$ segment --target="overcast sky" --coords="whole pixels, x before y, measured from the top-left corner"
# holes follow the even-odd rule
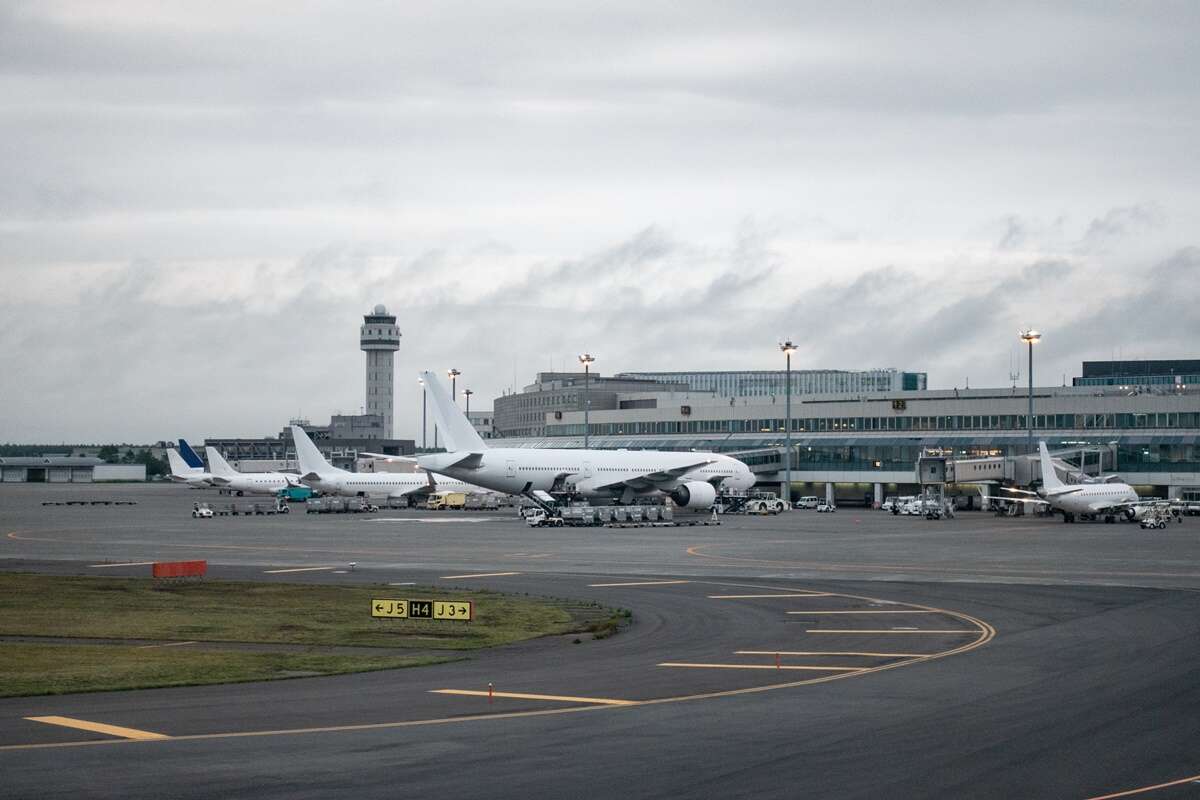
[[[364,402],[360,317],[380,301],[398,315],[403,338],[397,357],[397,435],[419,435],[418,369],[460,368],[476,406],[590,350],[597,371],[780,368],[779,337],[796,338],[798,368],[927,370],[931,388],[1006,386],[1021,326],[1044,330],[1034,375],[1040,385],[1071,380],[1083,359],[1199,357],[1200,305],[1200,3],[604,3],[561,3],[0,2],[0,442],[89,442],[270,435],[297,413],[323,423],[332,412],[357,413]]]

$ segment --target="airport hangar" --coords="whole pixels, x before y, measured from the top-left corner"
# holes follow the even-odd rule
[[[875,383],[883,383],[882,373],[894,373],[887,389],[810,393],[793,377],[792,418],[792,496],[821,495],[846,505],[878,503],[885,495],[917,491],[916,461],[927,449],[943,451],[959,459],[985,459],[976,480],[1025,483],[1037,477],[1027,456],[1027,388],[931,390],[924,387],[923,374],[873,369]],[[1104,451],[1108,456],[1089,465],[1118,472],[1143,495],[1200,501],[1200,360],[1086,363],[1071,387],[1034,387],[1034,436],[1058,451]],[[778,371],[773,382],[727,379],[722,385],[725,393],[694,388],[712,386],[719,376],[758,376],[765,373],[626,373],[610,379],[588,375],[590,446],[596,448],[696,450],[735,453],[758,474],[761,485],[782,486],[785,427],[784,371]],[[543,373],[524,391],[495,399],[496,434],[506,446],[583,447],[585,379],[584,373]],[[967,483],[971,473],[958,469],[958,481]],[[754,387],[752,393],[734,394],[741,387]],[[763,386],[777,393],[762,394]]]

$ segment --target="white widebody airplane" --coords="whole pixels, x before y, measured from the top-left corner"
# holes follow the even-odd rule
[[[186,484],[194,488],[211,488],[212,484],[210,482],[211,474],[202,467],[189,467],[178,451],[173,448],[168,448],[166,452],[170,468],[170,480]]]
[[[300,480],[305,484],[323,493],[367,497],[405,498],[414,499],[439,491],[453,491],[469,493],[485,491],[481,486],[450,478],[436,478],[427,472],[405,473],[372,472],[356,473],[334,467],[324,457],[302,428],[292,425],[293,439],[300,468]]]
[[[209,482],[219,489],[233,492],[242,497],[245,493],[262,494],[275,494],[285,488],[302,486],[298,475],[278,472],[239,472],[232,467],[214,447],[209,446],[205,448],[210,470]]]
[[[1114,522],[1120,513],[1131,519],[1136,519],[1147,507],[1129,484],[1116,481],[1072,484],[1066,484],[1059,478],[1053,464],[1045,441],[1039,443],[1042,486],[1039,493],[1020,491],[1042,499],[1034,501],[1015,501],[1044,503],[1054,511],[1062,514],[1064,523],[1076,522],[1076,517],[1103,517],[1106,522]]]
[[[429,471],[469,481],[499,491],[544,500],[536,493],[571,493],[590,498],[631,502],[638,496],[665,493],[680,507],[708,509],[714,502],[719,489],[750,489],[756,481],[747,465],[726,455],[693,452],[516,448],[490,448],[455,405],[433,373],[421,373],[438,424],[450,452],[418,456],[418,464]]]

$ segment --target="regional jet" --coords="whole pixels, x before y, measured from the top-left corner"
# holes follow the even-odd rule
[[[170,477],[172,481],[183,483],[195,488],[211,488],[209,481],[211,474],[202,467],[192,467],[188,465],[178,451],[169,447],[166,451],[170,468]]]
[[[483,491],[482,486],[451,478],[437,478],[425,471],[414,473],[394,473],[382,472],[354,473],[334,467],[326,459],[301,427],[292,425],[292,433],[300,469],[300,480],[305,484],[322,493],[369,497],[377,496],[392,499],[408,498],[410,502],[436,491],[478,492]]]
[[[1053,464],[1045,441],[1039,443],[1042,484],[1039,493],[1012,489],[1007,490],[1040,497],[1041,501],[1008,501],[1013,502],[1037,502],[1046,504],[1054,511],[1062,514],[1064,523],[1075,522],[1077,516],[1086,519],[1101,517],[1107,522],[1114,522],[1120,513],[1130,519],[1136,519],[1145,508],[1135,490],[1126,483],[1114,481],[1094,483],[1066,484],[1059,478]],[[1005,501],[1005,497],[991,499]]]
[[[489,448],[431,372],[422,372],[421,376],[431,401],[433,412],[450,452],[418,455],[418,465],[430,471],[475,483],[504,493],[521,494],[541,504],[556,493],[629,503],[640,496],[666,494],[681,508],[706,509],[713,505],[719,489],[750,489],[756,481],[746,464],[726,455],[693,452],[519,448]]]
[[[209,480],[211,484],[219,489],[236,493],[240,497],[245,493],[264,494],[276,494],[282,489],[301,485],[298,475],[278,472],[240,472],[235,470],[214,447],[209,446],[205,448],[211,470]]]

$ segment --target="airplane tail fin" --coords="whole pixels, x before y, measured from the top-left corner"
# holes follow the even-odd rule
[[[426,371],[419,374],[432,401],[432,410],[449,452],[477,452],[488,449],[486,444],[461,410],[457,408],[453,401],[433,373]]]
[[[1040,457],[1043,489],[1048,490],[1060,488],[1065,484],[1060,480],[1054,467],[1045,442],[1039,442]]]
[[[225,477],[233,476],[238,474],[232,467],[214,447],[209,446],[205,448],[209,463],[210,471],[213,475]]]
[[[193,468],[189,467],[179,453],[174,448],[167,448],[166,452],[172,476],[179,477],[179,478],[188,477],[194,472]]]
[[[178,441],[179,445],[179,454],[187,467],[204,469],[204,463],[191,446],[187,443],[185,439],[180,438]]]
[[[325,474],[345,471],[333,467],[325,458],[303,429],[298,425],[291,426],[299,469],[301,475],[316,474]]]

